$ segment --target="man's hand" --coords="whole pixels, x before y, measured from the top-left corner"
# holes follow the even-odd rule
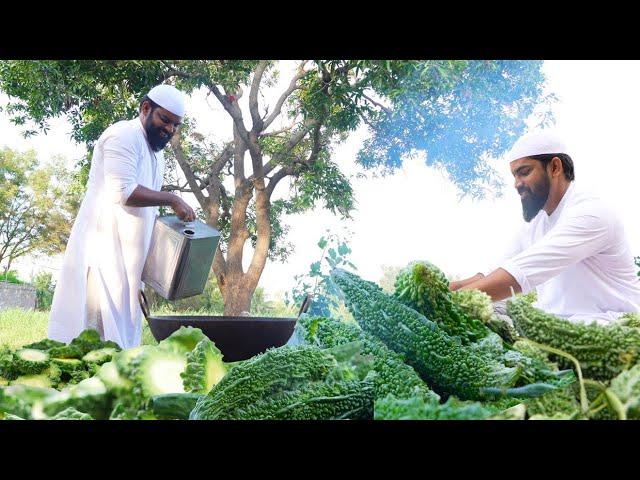
[[[193,221],[196,217],[194,210],[179,196],[170,192],[162,191],[155,191],[142,186],[138,185],[126,202],[126,206],[140,207],[157,206],[170,206],[181,220],[186,221]]]
[[[491,297],[493,302],[506,299],[512,295],[512,288],[515,293],[521,293],[521,287],[512,275],[502,268],[498,268],[487,276],[466,285],[462,288],[469,289],[477,289],[483,291]]]
[[[449,283],[449,287],[451,291],[455,291],[458,290],[463,287],[483,278],[485,276],[481,273],[479,273],[474,276],[466,279],[457,281],[453,281]]]
[[[186,222],[190,222],[195,220],[196,216],[194,210],[180,197],[174,194],[174,198],[171,204],[171,207],[180,219]]]

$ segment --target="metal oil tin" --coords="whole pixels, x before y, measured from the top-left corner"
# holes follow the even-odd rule
[[[142,274],[142,281],[153,289],[165,299],[174,300],[201,294],[204,290],[213,261],[220,237],[220,233],[215,229],[200,221],[186,223],[174,216],[157,217],[155,224],[148,254]]]

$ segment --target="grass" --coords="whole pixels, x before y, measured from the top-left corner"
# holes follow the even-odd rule
[[[17,309],[12,309],[0,310],[0,346],[5,345],[15,348],[47,338],[47,330],[49,313],[31,310]]]
[[[13,349],[32,343],[39,341],[47,337],[49,315],[49,311],[39,311],[19,309],[6,309],[0,311],[0,346],[6,345]],[[147,345],[153,345],[157,344],[151,333],[147,322],[143,318],[142,344]]]

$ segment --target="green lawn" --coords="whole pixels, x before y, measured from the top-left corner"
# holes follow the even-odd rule
[[[43,312],[30,310],[16,309],[8,309],[4,310],[0,310],[0,346],[7,345],[12,348],[17,348],[24,345],[42,340],[47,337],[47,331],[49,312]],[[146,320],[143,319],[142,344],[157,344],[151,333]]]

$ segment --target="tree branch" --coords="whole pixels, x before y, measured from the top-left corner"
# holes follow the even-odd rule
[[[391,110],[387,107],[372,99],[366,95],[367,94],[362,93],[362,96],[371,103],[377,106],[387,113],[387,114],[391,114]]]
[[[304,61],[298,68],[298,71],[291,81],[287,89],[280,97],[277,102],[274,110],[268,118],[264,122],[263,129],[268,128],[275,119],[280,115],[282,106],[291,93],[298,88],[297,82],[311,71],[304,71],[304,67],[308,61]]]
[[[206,206],[207,200],[197,183],[196,177],[187,160],[180,142],[180,130],[172,137],[171,144],[173,151],[180,166],[193,193],[200,204],[203,208]]]
[[[295,125],[290,125],[290,126],[283,128],[279,130],[275,130],[267,133],[263,133],[260,137],[275,137],[287,132],[289,132],[294,126]]]
[[[256,135],[262,131],[264,122],[259,113],[258,98],[259,87],[264,73],[268,65],[268,61],[262,60],[257,66],[254,74],[249,97],[249,108],[253,123],[252,132]]]
[[[265,190],[268,197],[270,199],[275,188],[280,181],[287,176],[291,175],[295,172],[292,166],[288,166],[282,168],[276,172],[270,180]]]
[[[249,144],[249,139],[247,130],[243,122],[242,113],[238,105],[236,100],[240,98],[241,93],[234,97],[232,102],[229,97],[229,96],[222,94],[216,85],[212,84],[207,84],[208,87],[232,118],[235,126],[239,134],[245,143]]]
[[[283,150],[273,155],[270,161],[263,167],[263,175],[266,176],[279,164],[279,160],[287,153],[289,152],[303,140],[306,135],[312,128],[319,123],[315,120],[307,120],[303,128],[297,132],[293,133],[289,138]]]
[[[163,60],[159,60],[167,69],[168,70],[163,76],[165,80],[171,77],[176,76],[184,78],[193,78],[195,75],[184,72],[177,69]]]

